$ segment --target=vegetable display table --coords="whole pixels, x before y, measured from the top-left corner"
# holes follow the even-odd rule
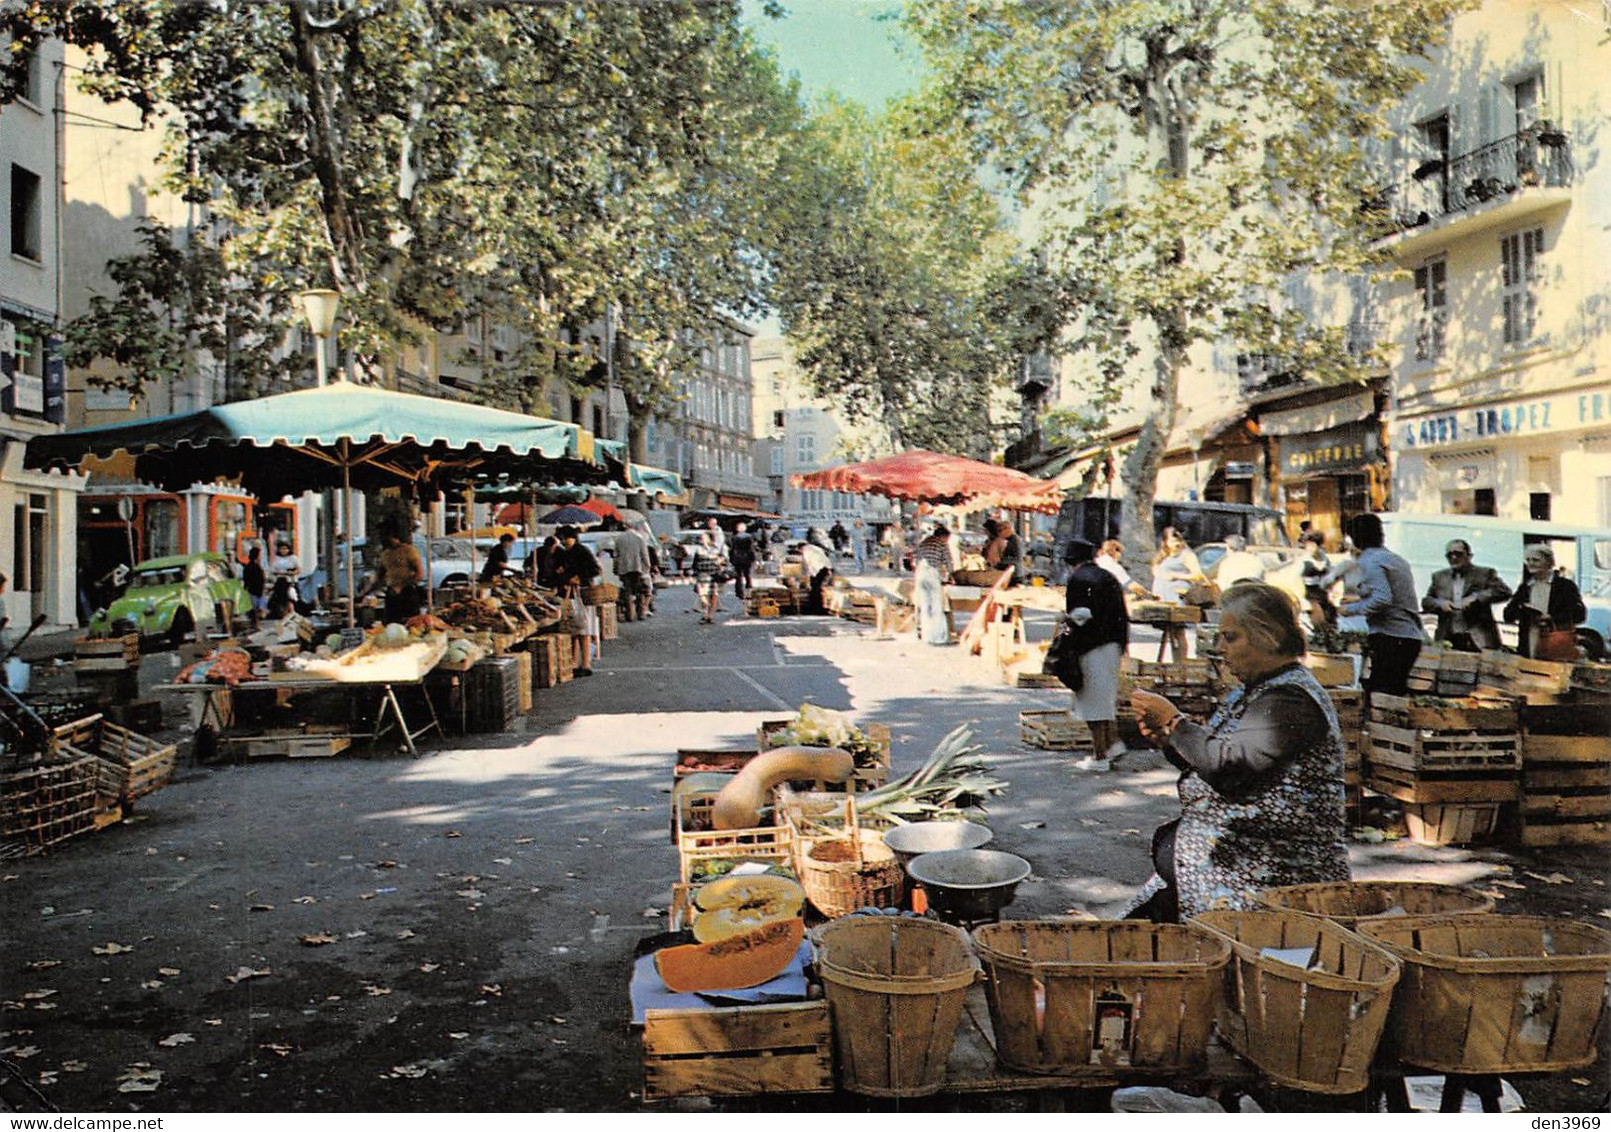
[[[418,756],[415,740],[434,730],[441,734],[440,724],[429,695],[424,694],[424,676],[413,679],[365,682],[302,678],[244,681],[234,686],[215,684],[165,684],[157,690],[203,696],[198,728],[211,725],[222,737],[235,725],[235,717],[232,692],[284,692],[293,695],[315,692],[379,691],[380,699],[372,730],[368,735],[356,734],[346,737],[367,739],[373,745],[395,728],[410,755]],[[430,719],[417,726],[410,723],[397,696],[398,687],[417,687]]]

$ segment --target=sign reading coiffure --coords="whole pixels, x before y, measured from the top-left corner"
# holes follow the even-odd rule
[[[1381,461],[1379,426],[1375,421],[1353,422],[1315,433],[1280,437],[1281,469],[1284,476],[1297,477],[1338,472],[1358,471],[1367,465]]]

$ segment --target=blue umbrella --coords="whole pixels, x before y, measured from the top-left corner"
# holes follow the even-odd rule
[[[601,520],[598,514],[578,506],[567,505],[550,512],[540,520],[541,524],[560,526],[589,526],[598,524]]]

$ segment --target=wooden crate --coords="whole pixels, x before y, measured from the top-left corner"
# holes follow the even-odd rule
[[[527,647],[533,658],[532,680],[536,688],[551,688],[561,683],[561,671],[560,654],[571,650],[571,638],[549,633],[538,633],[528,640]]]
[[[248,758],[283,757],[294,758],[317,758],[332,757],[350,748],[352,743],[351,736],[337,729],[309,727],[292,729],[279,729],[253,734],[233,733],[221,737],[220,742],[229,752]]]
[[[872,756],[875,761],[870,765],[857,765],[850,780],[857,790],[874,789],[888,783],[891,763],[892,736],[888,727],[879,723],[857,727],[871,742],[875,749]],[[757,730],[757,747],[763,751],[779,744],[778,734],[793,724],[793,719],[762,721]],[[801,789],[822,788],[828,785],[824,783],[810,784],[801,784]]]
[[[1088,726],[1074,717],[1071,711],[1023,711],[1019,713],[1020,739],[1025,745],[1047,750],[1091,752],[1092,738]]]
[[[1462,696],[1472,691],[1478,682],[1482,658],[1477,654],[1450,649],[1434,644],[1425,644],[1419,652],[1408,679],[1408,688],[1414,693],[1454,696]]]
[[[527,649],[514,654],[518,667],[517,685],[518,711],[523,715],[530,712],[534,705],[533,694],[535,678],[534,655]]]
[[[1441,731],[1403,728],[1372,720],[1368,725],[1370,748],[1368,756],[1373,766],[1391,766],[1410,771],[1433,771],[1438,772],[1519,770],[1521,765],[1520,736],[1515,732]]]
[[[119,672],[138,668],[140,661],[139,646],[140,638],[138,632],[117,637],[103,638],[80,637],[74,640],[74,670],[80,672]]]
[[[1508,653],[1491,650],[1481,653],[1479,674],[1481,683],[1530,704],[1558,703],[1570,698],[1574,664],[1531,659]]]
[[[1498,823],[1501,804],[1429,803],[1407,805],[1404,814],[1409,837],[1416,843],[1431,846],[1466,845],[1491,837]]]
[[[1473,771],[1446,773],[1406,770],[1399,767],[1371,763],[1365,777],[1365,785],[1375,793],[1409,803],[1464,803],[1509,802],[1521,798],[1523,790],[1521,778],[1512,771],[1487,772]]]
[[[0,857],[41,854],[51,846],[95,828],[95,815],[98,808],[94,759],[84,756],[45,763],[22,771],[0,775]]]
[[[1611,843],[1611,739],[1601,734],[1593,736],[1526,732],[1523,737],[1522,797],[1520,838],[1523,845],[1534,846]],[[1566,727],[1571,721],[1564,719],[1550,721]],[[1541,708],[1533,711],[1551,711],[1560,709]]]
[[[1372,695],[1369,712],[1370,720],[1403,729],[1422,729],[1438,731],[1467,732],[1474,731],[1508,733],[1517,731],[1519,723],[1517,704],[1509,699],[1490,699],[1476,696],[1461,698],[1419,698],[1401,697],[1379,692]]]
[[[618,600],[620,591],[618,586],[610,583],[599,583],[582,588],[582,599],[586,604],[597,606],[612,605]]]
[[[822,1093],[833,1091],[832,1033],[828,1003],[822,1001],[727,1008],[647,1011],[643,1034],[644,1101],[655,1102],[679,1097]]]
[[[694,773],[723,772],[735,772],[741,769],[760,752],[753,748],[690,749],[677,749],[674,765],[674,778],[679,779]]]
[[[96,715],[56,729],[52,737],[63,755],[70,758],[90,758],[94,766],[98,794],[104,806],[125,805],[166,785],[173,775],[177,761],[177,746],[161,743]]]
[[[792,865],[795,853],[793,833],[787,826],[761,826],[743,829],[719,831],[712,830],[694,831],[679,830],[677,837],[679,857],[679,877],[683,883],[692,883],[701,862],[719,861],[765,861]]]
[[[1121,659],[1121,675],[1128,677],[1137,685],[1147,689],[1154,686],[1179,688],[1190,686],[1212,687],[1215,682],[1213,665],[1205,658],[1194,658],[1172,662],[1151,662],[1133,657],[1126,656]]]
[[[1611,663],[1602,663],[1587,661],[1580,661],[1573,666],[1571,688],[1575,694],[1603,701],[1611,699]]]
[[[1303,657],[1302,661],[1322,687],[1333,688],[1346,688],[1358,685],[1357,670],[1353,654],[1331,654],[1310,652]]]
[[[600,640],[614,640],[618,638],[618,610],[616,605],[612,603],[599,605],[598,610],[600,621]]]

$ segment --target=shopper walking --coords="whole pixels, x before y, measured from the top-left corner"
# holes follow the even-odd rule
[[[945,606],[944,586],[959,564],[948,528],[938,523],[931,533],[916,546],[914,553],[914,592],[920,638],[929,645],[942,646],[950,644],[950,622]]]
[[[1401,696],[1407,693],[1409,674],[1425,640],[1412,570],[1405,559],[1384,547],[1383,525],[1378,515],[1367,513],[1355,516],[1349,523],[1349,534],[1359,551],[1355,596],[1338,605],[1340,615],[1364,615],[1368,628],[1365,654],[1369,672],[1363,682],[1366,692]]]
[[[733,575],[735,597],[742,602],[753,588],[752,574],[757,558],[757,546],[756,537],[749,533],[745,522],[740,521],[736,524],[734,534],[730,542],[728,557]]]
[[[726,566],[726,560],[716,547],[708,531],[701,533],[699,541],[690,548],[689,568],[701,611],[701,624],[713,624],[720,610],[721,576]]]
[[[1096,548],[1086,540],[1074,539],[1065,548],[1065,562],[1073,569],[1066,582],[1064,633],[1068,633],[1079,656],[1079,687],[1072,690],[1075,717],[1086,722],[1092,736],[1092,756],[1075,765],[1088,769],[1124,752],[1117,730],[1116,711],[1121,660],[1128,645],[1128,622],[1122,589],[1117,579],[1094,561]]]

